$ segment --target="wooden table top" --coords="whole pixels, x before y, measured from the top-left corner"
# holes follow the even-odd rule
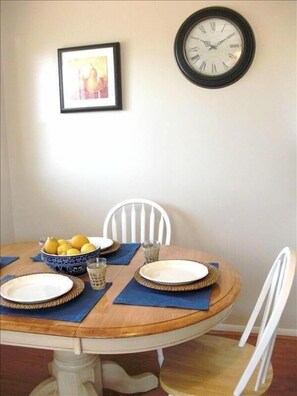
[[[143,263],[143,254],[140,248],[129,265],[109,265],[107,271],[107,281],[113,283],[111,287],[81,323],[76,323],[5,315],[1,315],[1,329],[9,331],[86,339],[119,339],[133,337],[157,335],[176,329],[182,329],[210,318],[233,304],[240,290],[241,284],[240,277],[233,267],[221,260],[207,253],[191,249],[161,245],[160,260],[167,259],[186,259],[207,262],[219,262],[221,277],[218,283],[214,285],[211,300],[211,308],[207,311],[200,311],[184,309],[149,307],[113,304],[113,300],[123,289],[131,279],[136,271]],[[23,243],[9,244],[1,246],[1,256],[19,256],[21,258],[1,270],[1,278],[7,274],[20,275],[28,273],[49,272],[49,268],[43,263],[34,262],[29,258],[39,253],[38,242],[27,242]],[[88,280],[88,276],[84,275],[81,279]]]

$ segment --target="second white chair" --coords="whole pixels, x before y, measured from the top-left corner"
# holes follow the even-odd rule
[[[267,277],[254,309],[239,343],[235,340],[217,336],[204,335],[192,341],[166,349],[164,365],[161,367],[160,380],[161,387],[172,396],[208,396],[253,395],[263,394],[270,386],[272,379],[272,369],[270,361],[275,342],[278,325],[289,295],[293,282],[296,266],[296,253],[288,248],[284,248],[277,257]],[[256,346],[251,345],[246,342],[263,307],[264,308]]]

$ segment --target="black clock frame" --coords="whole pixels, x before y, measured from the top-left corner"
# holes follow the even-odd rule
[[[245,18],[233,10],[223,7],[214,6],[200,10],[189,16],[181,26],[177,33],[174,44],[174,49],[175,57],[179,67],[184,75],[193,83],[205,88],[221,88],[232,84],[239,80],[247,71],[251,65],[254,58],[256,45],[253,30]],[[208,76],[200,74],[199,72],[192,69],[187,62],[184,50],[184,44],[190,30],[198,23],[206,19],[215,17],[218,18],[222,17],[236,25],[242,34],[243,42],[243,50],[238,62],[232,69],[221,75],[217,76]]]

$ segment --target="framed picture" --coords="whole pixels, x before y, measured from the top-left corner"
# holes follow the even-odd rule
[[[59,88],[60,92],[60,105],[61,113],[88,111],[113,110],[122,110],[121,76],[120,53],[120,43],[110,43],[108,44],[103,44],[75,47],[58,49]]]

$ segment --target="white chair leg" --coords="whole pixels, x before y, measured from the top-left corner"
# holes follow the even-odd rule
[[[162,365],[164,360],[164,356],[163,351],[160,347],[159,349],[157,349],[158,361],[160,368]]]

